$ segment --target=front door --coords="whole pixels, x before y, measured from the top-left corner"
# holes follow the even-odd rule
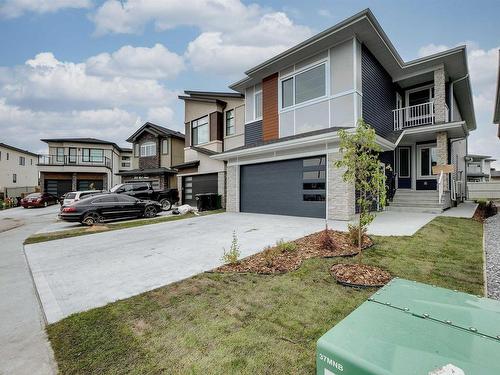
[[[432,167],[437,166],[437,149],[435,144],[426,144],[422,145],[417,145],[417,171],[416,190],[437,190],[437,183],[436,176],[432,172]]]
[[[72,164],[76,164],[77,162],[77,149],[72,147],[70,147],[69,150],[69,158],[68,162]]]
[[[397,189],[411,189],[411,146],[403,146],[397,148],[397,164],[398,184]]]

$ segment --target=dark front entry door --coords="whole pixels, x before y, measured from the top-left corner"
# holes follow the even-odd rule
[[[411,146],[403,146],[397,148],[397,162],[398,184],[397,188],[406,189],[411,189]]]
[[[245,212],[324,218],[326,213],[326,158],[325,155],[306,159],[297,159],[241,166],[240,176],[240,211]]]
[[[183,198],[183,203],[188,204],[194,207],[198,206],[197,205],[196,198],[196,194],[211,193],[218,193],[218,180],[217,173],[210,174],[196,175],[183,177],[183,192],[182,190]]]

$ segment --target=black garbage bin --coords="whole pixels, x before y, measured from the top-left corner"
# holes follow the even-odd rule
[[[220,208],[220,197],[218,194],[214,193],[205,193],[201,194],[198,194],[195,196],[197,201],[197,207],[198,211],[200,211],[215,210]]]

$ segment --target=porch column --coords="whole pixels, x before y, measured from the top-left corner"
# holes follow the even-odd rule
[[[72,191],[77,191],[77,173],[72,173]]]
[[[438,165],[443,165],[448,164],[448,141],[447,132],[436,132],[437,154],[437,161]],[[443,181],[444,191],[449,190],[448,175],[445,175]]]
[[[182,198],[183,194],[183,190],[184,186],[182,184],[182,176],[176,176],[177,184],[176,188],[177,187],[179,195],[179,204],[183,204]]]
[[[240,212],[240,204],[239,197],[240,193],[239,188],[240,190],[239,181],[239,165],[233,165],[227,167],[226,178],[227,187],[226,204],[226,211],[231,212]]]
[[[434,106],[435,124],[444,123],[446,120],[446,104],[445,81],[445,75],[444,66],[442,66],[434,71]]]
[[[355,191],[354,184],[344,182],[342,177],[345,169],[336,168],[334,163],[341,158],[341,154],[337,152],[333,153],[327,154],[327,200],[327,218],[330,220],[352,220],[355,214]]]
[[[226,172],[222,171],[224,172],[218,172],[218,194],[221,195],[221,204],[222,208],[226,208]]]

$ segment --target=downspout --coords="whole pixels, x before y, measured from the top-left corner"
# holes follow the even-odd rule
[[[450,85],[450,122],[453,122],[454,120],[454,115],[453,117],[454,109],[454,84],[469,77],[469,74],[466,74],[466,75],[451,82]]]

